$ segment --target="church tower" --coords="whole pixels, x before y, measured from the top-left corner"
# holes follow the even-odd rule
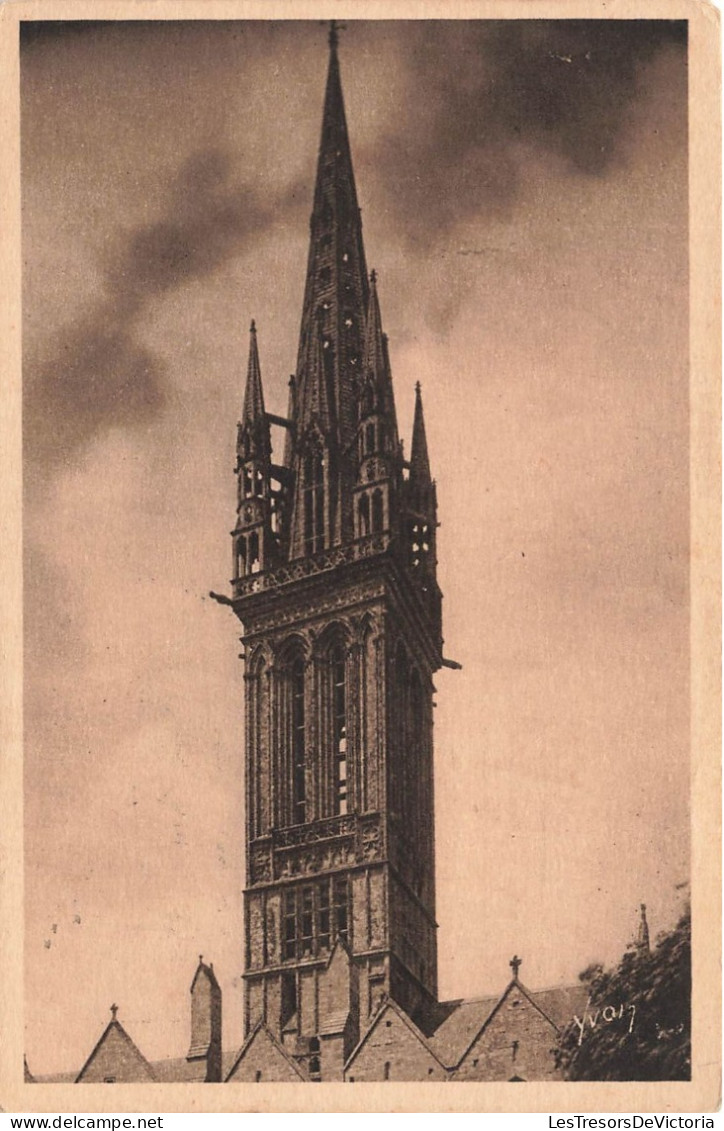
[[[237,445],[238,507],[233,539],[233,609],[242,624],[245,691],[246,885],[244,900],[246,1036],[263,1023],[313,1077],[331,1078],[324,1063],[341,1065],[381,1001],[388,996],[413,1018],[433,1006],[437,997],[432,719],[434,673],[442,664],[441,597],[436,578],[436,502],[418,384],[410,458],[406,461],[398,434],[387,339],[383,331],[375,272],[368,276],[340,79],[337,37],[333,24],[312,214],[309,253],[297,360],[286,419],[265,411],[256,329],[252,322],[247,381]],[[283,459],[275,464],[270,443],[270,422],[287,430]]]

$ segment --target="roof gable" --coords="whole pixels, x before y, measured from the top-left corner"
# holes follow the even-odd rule
[[[114,1082],[144,1082],[156,1081],[151,1066],[118,1020],[114,1017],[108,1024],[76,1078],[76,1083],[87,1082],[102,1082],[106,1076],[114,1076]]]
[[[545,1010],[536,1000],[537,996],[527,989],[517,978],[513,978],[510,982],[485,1019],[464,1048],[456,1063],[456,1067],[460,1066],[483,1033],[491,1023],[513,991],[520,993],[554,1030],[558,1031],[558,1027]]]
[[[375,1031],[381,1024],[383,1019],[388,1012],[392,1012],[400,1019],[422,1046],[443,1069],[446,1067],[436,1052],[431,1043],[417,1026],[393,999],[386,999],[382,1003],[363,1036],[351,1053],[345,1065],[345,1071],[351,1068],[354,1062]]]
[[[260,1021],[245,1041],[229,1072],[225,1077],[225,1082],[231,1082],[237,1077],[241,1080],[240,1070],[246,1062],[256,1056],[264,1065],[265,1079],[269,1081],[283,1080],[292,1076],[306,1081],[307,1077],[296,1062],[287,1052],[264,1023]],[[275,1061],[281,1072],[274,1073]]]

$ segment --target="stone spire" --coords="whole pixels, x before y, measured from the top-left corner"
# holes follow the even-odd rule
[[[296,376],[296,405],[299,420],[305,415],[305,402],[310,393],[316,365],[317,335],[321,330],[331,397],[332,426],[338,443],[343,449],[352,439],[356,422],[356,405],[368,296],[368,286],[361,225],[340,79],[336,27],[330,32],[330,53],[312,214],[310,222],[310,243]]]

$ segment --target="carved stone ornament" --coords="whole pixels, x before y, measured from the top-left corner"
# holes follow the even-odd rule
[[[269,845],[264,844],[262,845],[252,845],[250,855],[250,867],[251,883],[269,882],[272,878],[272,868],[271,851]]]

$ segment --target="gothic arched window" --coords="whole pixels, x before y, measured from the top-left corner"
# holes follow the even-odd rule
[[[321,452],[314,450],[305,457],[303,466],[304,474],[303,492],[304,496],[304,551],[309,554],[316,553],[324,548],[324,461]]]
[[[347,814],[348,793],[347,788],[347,718],[346,685],[346,662],[344,649],[339,643],[333,647],[330,655],[332,702],[333,780],[334,814],[341,815]]]
[[[292,661],[290,686],[291,694],[292,767],[292,800],[293,822],[297,824],[304,823],[306,816],[306,739],[305,716],[305,686],[304,659],[299,656]]]

